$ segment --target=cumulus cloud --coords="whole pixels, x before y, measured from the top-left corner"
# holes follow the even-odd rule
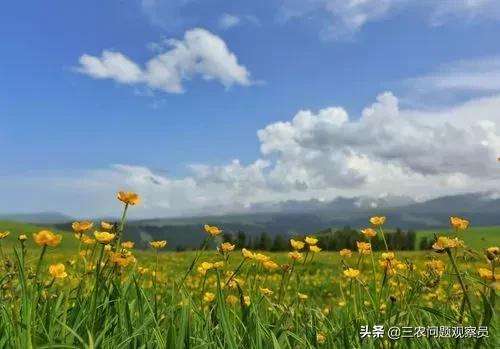
[[[283,0],[281,4],[281,11],[285,19],[314,16],[318,18],[325,18],[322,30],[322,36],[326,38],[339,39],[350,38],[367,24],[371,22],[376,22],[405,11],[412,11],[417,14],[425,13],[427,22],[432,25],[442,25],[451,20],[469,21],[486,19],[495,20],[500,19],[500,3],[495,0],[446,0],[440,1],[428,0],[300,0]]]
[[[196,28],[186,31],[182,40],[172,39],[166,41],[167,51],[158,54],[145,63],[144,68],[121,53],[105,50],[100,57],[87,54],[82,55],[79,60],[80,66],[76,69],[81,73],[96,79],[110,79],[122,84],[142,84],[154,89],[170,93],[180,93],[184,92],[183,82],[198,76],[205,80],[216,80],[227,88],[233,85],[247,86],[251,84],[250,74],[246,67],[239,64],[236,55],[229,50],[225,42],[219,37],[204,29]]]
[[[236,159],[226,164],[216,165],[194,164],[189,167],[190,174],[180,178],[173,178],[140,166],[117,165],[104,169],[47,176],[1,178],[0,189],[5,197],[15,197],[22,193],[25,210],[55,210],[75,215],[100,215],[115,214],[119,208],[114,197],[115,190],[126,189],[138,191],[144,198],[144,204],[134,210],[135,217],[175,216],[189,214],[225,213],[245,210],[253,204],[293,199],[305,200],[314,198],[324,200],[332,199],[338,196],[360,196],[401,195],[421,199],[457,193],[496,190],[500,185],[497,158],[500,147],[500,95],[474,99],[458,105],[433,112],[401,108],[397,97],[388,91],[379,95],[375,102],[365,108],[359,116],[350,116],[343,107],[333,106],[316,111],[300,110],[288,120],[270,124],[257,132],[260,143],[261,156],[250,164],[244,164]],[[12,208],[11,199],[0,202],[0,210],[9,212]],[[48,203],[45,197],[52,197]]]

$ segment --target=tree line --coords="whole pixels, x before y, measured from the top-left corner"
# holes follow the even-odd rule
[[[305,236],[286,235],[282,234],[272,235],[266,232],[256,235],[249,235],[242,231],[239,231],[233,234],[225,232],[222,237],[223,241],[233,243],[239,248],[268,251],[286,251],[290,250],[289,238],[294,238],[301,239]],[[330,251],[337,251],[345,248],[353,250],[357,250],[356,241],[366,241],[364,237],[359,231],[347,226],[341,229],[329,229],[321,231],[313,235],[319,240],[318,244],[323,250]],[[416,234],[413,230],[405,231],[398,228],[394,231],[385,233],[386,240],[391,250],[414,250],[416,243]],[[372,247],[374,251],[385,249],[383,241],[378,233],[374,238],[371,239]]]

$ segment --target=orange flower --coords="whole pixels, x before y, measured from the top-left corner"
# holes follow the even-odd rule
[[[367,229],[362,229],[361,232],[365,237],[369,239],[375,237],[377,233],[376,232],[374,229],[370,228],[365,228]]]
[[[212,236],[216,236],[222,233],[222,230],[215,226],[211,226],[207,224],[205,224],[204,227],[205,232]]]
[[[463,241],[462,241],[457,238],[449,238],[444,236],[440,236],[437,240],[432,246],[433,249],[438,252],[442,252],[446,249],[458,248],[464,246]]]
[[[371,220],[369,220],[372,225],[377,226],[375,227],[381,226],[385,223],[386,219],[386,217],[384,216],[374,216],[369,219]]]
[[[110,231],[114,228],[114,224],[103,221],[101,223],[101,229],[104,231]]]
[[[136,205],[140,203],[140,198],[138,194],[134,192],[130,192],[120,191],[117,195],[117,199],[127,205]]]
[[[500,275],[494,275],[492,271],[490,269],[484,268],[479,268],[478,271],[480,277],[485,280],[490,281],[495,281],[500,280]]]
[[[39,232],[34,234],[33,235],[33,236],[35,243],[42,247],[45,246],[55,247],[59,245],[62,239],[62,236],[60,235],[55,234],[50,231],[46,230],[43,230]]]
[[[135,258],[130,252],[126,252],[122,251],[123,252],[111,252],[110,255],[110,261],[116,265],[122,267],[126,267],[130,264],[135,262]]]
[[[469,226],[470,222],[468,220],[458,217],[453,216],[451,217],[450,218],[450,223],[454,230],[466,230]]]
[[[263,267],[268,270],[274,270],[280,267],[279,266],[279,265],[273,261],[269,260],[262,262]]]
[[[135,243],[131,241],[125,241],[121,243],[122,248],[127,249],[132,249],[134,247]]]
[[[220,251],[224,252],[225,253],[233,251],[235,249],[235,245],[228,242],[227,242],[220,244]]]
[[[65,265],[61,263],[57,263],[59,264],[54,264],[49,266],[49,274],[54,278],[62,279],[67,277],[67,273],[65,271]]]
[[[361,254],[367,255],[371,253],[371,245],[370,243],[362,242],[357,241],[356,244],[357,244],[358,252]]]
[[[72,223],[72,228],[74,232],[81,235],[83,233],[89,230],[93,227],[93,223],[90,221],[77,221]]]
[[[297,260],[301,260],[302,259],[302,255],[301,253],[297,251],[292,251],[294,252],[289,252],[288,255],[290,258],[297,261]]]

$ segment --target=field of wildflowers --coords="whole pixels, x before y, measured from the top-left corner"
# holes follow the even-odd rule
[[[30,236],[23,234],[16,236],[16,243],[7,246],[1,244],[10,232],[0,232],[0,297],[0,348],[357,348],[463,348],[498,347],[496,294],[500,285],[495,269],[500,253],[498,246],[485,246],[480,250],[473,250],[464,245],[463,236],[468,233],[469,223],[465,218],[450,217],[453,234],[436,235],[432,252],[393,252],[385,242],[385,252],[372,252],[370,239],[378,235],[385,241],[384,228],[386,217],[371,217],[356,251],[323,252],[315,236],[291,239],[289,253],[264,253],[245,249],[239,250],[232,243],[221,243],[216,250],[209,250],[210,243],[222,233],[221,227],[206,225],[202,227],[207,237],[197,252],[163,253],[168,241],[150,241],[151,252],[134,251],[134,242],[122,241],[128,210],[140,203],[139,195],[121,191],[116,197],[123,203],[122,219],[117,223],[80,221],[72,225],[75,237],[74,252],[58,253],[63,235],[44,229]],[[28,247],[32,239],[36,247]]]

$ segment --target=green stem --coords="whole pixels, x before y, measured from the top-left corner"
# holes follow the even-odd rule
[[[38,260],[36,269],[35,273],[35,277],[34,280],[36,284],[38,277],[38,276],[41,266],[43,258],[46,252],[47,247],[48,246],[44,245],[41,252]]]
[[[462,289],[463,295],[464,298],[467,304],[472,317],[474,317],[473,318],[475,322],[472,306],[467,290],[466,286],[464,282],[461,274],[456,264],[454,257],[449,248],[448,249],[447,247],[446,252],[450,259],[458,280]]]
[[[381,226],[380,225],[379,230],[380,232],[386,249],[386,251],[389,251],[388,246],[386,241],[384,232]]]
[[[119,231],[118,232],[118,237],[116,241],[115,250],[118,251],[120,246],[121,240],[123,233],[126,221],[126,215],[128,210],[129,204],[125,204],[120,223]]]
[[[184,283],[188,275],[190,274],[199,258],[202,252],[205,250],[208,243],[208,236],[204,241],[200,250],[198,250],[198,251],[191,263],[190,266],[183,277],[181,281],[181,284],[185,284]]]

